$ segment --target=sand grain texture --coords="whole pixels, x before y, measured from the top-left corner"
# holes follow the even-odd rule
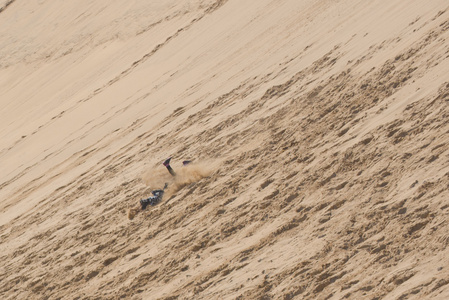
[[[179,1],[0,1],[0,299],[449,299],[449,149],[449,5],[446,0],[424,1],[297,0],[275,1],[199,0]],[[153,190],[166,182],[171,183],[161,203],[144,211],[130,211]],[[160,163],[169,156],[180,177],[173,179]],[[183,159],[194,159],[193,165],[180,166]]]

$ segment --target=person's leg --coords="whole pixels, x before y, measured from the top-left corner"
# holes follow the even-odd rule
[[[167,169],[172,176],[176,176],[176,174],[170,165],[170,163],[171,157],[169,158],[163,162],[163,164]]]

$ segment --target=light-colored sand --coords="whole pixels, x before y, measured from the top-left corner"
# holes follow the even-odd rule
[[[445,0],[422,1],[292,0],[86,1],[1,0],[0,7],[0,299],[449,299],[449,3]],[[162,202],[128,219],[127,213],[155,188],[161,188],[166,181],[171,184]],[[180,176],[174,181],[160,163],[169,156]],[[194,159],[194,164],[181,168],[183,159]]]

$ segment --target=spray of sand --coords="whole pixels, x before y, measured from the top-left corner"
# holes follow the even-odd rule
[[[203,178],[208,176],[212,173],[214,168],[212,163],[202,162],[200,163],[193,163],[175,170],[177,176],[173,177],[171,175],[171,181],[166,191],[166,197],[170,197],[181,189],[185,186],[195,182],[197,182]]]

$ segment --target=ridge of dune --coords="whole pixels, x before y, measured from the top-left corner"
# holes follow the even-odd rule
[[[449,297],[448,263],[449,111],[449,7],[446,1],[380,1],[367,3],[359,0],[249,1],[223,0],[158,1],[79,1],[72,3],[57,1],[8,1],[0,1],[0,222],[0,298],[7,299],[445,299]],[[167,181],[169,188],[161,202],[128,218],[127,213]],[[179,176],[173,179],[160,163],[169,156]],[[183,159],[193,159],[192,165],[180,166]]]

